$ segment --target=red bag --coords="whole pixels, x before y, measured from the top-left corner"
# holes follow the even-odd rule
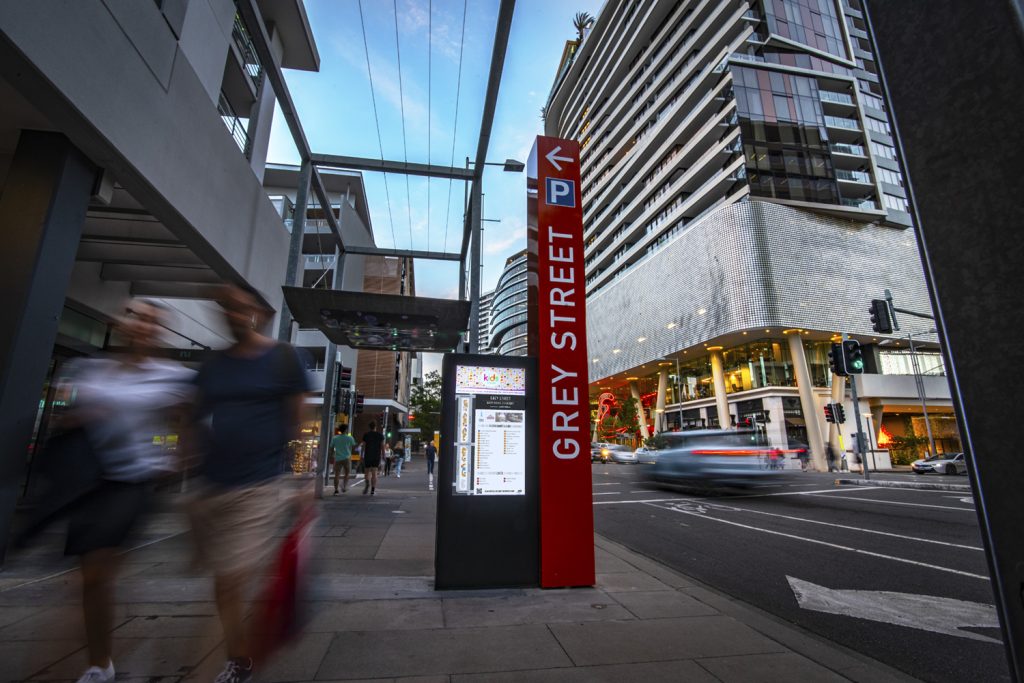
[[[314,506],[308,506],[299,515],[297,521],[284,540],[275,563],[274,571],[263,591],[255,614],[254,645],[253,652],[258,661],[264,661],[301,633],[305,621],[302,607],[306,582],[306,569],[311,550],[312,541],[310,533],[317,514]]]

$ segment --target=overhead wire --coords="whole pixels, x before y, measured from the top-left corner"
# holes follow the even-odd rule
[[[371,94],[371,98],[373,109],[380,152],[380,157],[383,165],[384,160],[382,140],[373,84],[372,70],[369,57],[368,46],[362,4],[362,0],[358,0],[359,13],[367,67]],[[394,223],[389,190],[387,180],[387,172],[384,170],[384,182],[392,239],[392,246],[397,249],[397,242],[394,231]]]
[[[461,83],[461,79],[463,59],[466,18],[468,0],[464,0],[464,5],[460,43],[459,62],[455,111],[451,154],[450,167],[454,167],[454,160],[456,140]],[[444,250],[447,251],[447,238],[450,216],[451,194],[453,178],[449,178],[448,198],[447,202],[445,227],[444,246]]]
[[[404,108],[404,95],[401,64],[399,37],[398,15],[397,0],[393,0],[396,48],[400,94],[400,103],[402,122],[403,158],[407,171],[408,165],[407,141]],[[413,249],[413,235],[411,205],[411,198],[409,174],[405,173],[406,186],[407,190],[407,208],[409,224],[410,248]]]
[[[432,115],[431,101],[432,85],[432,69],[431,65],[432,51],[432,0],[429,0],[428,5],[428,132],[428,148],[427,163],[429,168],[431,160],[431,137]],[[430,203],[431,195],[430,193],[431,177],[427,176],[427,250],[429,253],[430,245]]]

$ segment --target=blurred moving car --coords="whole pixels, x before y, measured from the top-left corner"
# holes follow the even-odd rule
[[[604,463],[608,462],[609,454],[607,449],[610,444],[598,442],[593,442],[591,445],[591,458],[592,462],[597,461]]]
[[[617,463],[638,463],[637,455],[628,447],[623,445],[614,445],[608,445],[606,449],[610,460]]]
[[[634,454],[638,463],[654,464],[656,461],[658,453],[658,449],[650,448],[643,446],[637,448]]]
[[[943,453],[945,454],[930,455],[923,459],[920,459],[912,463],[912,469],[915,474],[921,474],[929,472],[938,473],[942,473],[950,475],[966,473],[967,469],[964,454],[962,453]]]
[[[773,479],[782,476],[782,471],[773,466],[772,456],[775,451],[763,444],[759,435],[751,430],[696,430],[692,431],[664,433],[665,447],[660,450],[654,464],[647,469],[647,476],[656,483],[675,484],[692,484],[697,483],[727,486],[742,486],[758,483],[767,483]]]

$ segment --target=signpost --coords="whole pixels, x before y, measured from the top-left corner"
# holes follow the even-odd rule
[[[529,336],[529,354],[538,360],[540,512],[540,586],[549,588],[594,585],[595,579],[590,451],[590,420],[586,340],[584,247],[582,219],[579,146],[577,141],[538,136],[528,164]]]

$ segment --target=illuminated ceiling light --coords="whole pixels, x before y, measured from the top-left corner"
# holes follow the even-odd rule
[[[616,354],[621,353],[621,349],[613,349],[613,354]]]
[[[640,343],[641,343],[647,340],[647,338],[646,336],[642,336],[637,338],[637,342]]]
[[[671,329],[675,327],[677,323],[673,322],[671,323],[669,323],[666,327],[667,329]]]
[[[717,346],[708,346],[707,349],[709,351],[719,351],[723,350],[724,347],[720,345],[715,345]]]
[[[770,333],[770,329],[765,329],[765,333]]]
[[[639,379],[637,376],[631,376],[626,378],[629,381],[635,381]]]
[[[697,315],[705,315],[707,312],[708,311],[704,308],[701,308],[697,310]]]
[[[743,335],[747,335],[748,333],[747,331],[743,331],[742,333]]]
[[[599,358],[595,358],[591,361],[595,364],[598,363],[600,359]]]
[[[791,328],[793,329],[788,329],[783,331],[784,336],[794,332],[798,333],[802,331],[801,330],[797,328]]]
[[[661,362],[657,365],[662,366],[670,366],[673,364],[669,361],[665,361],[667,362]]]

